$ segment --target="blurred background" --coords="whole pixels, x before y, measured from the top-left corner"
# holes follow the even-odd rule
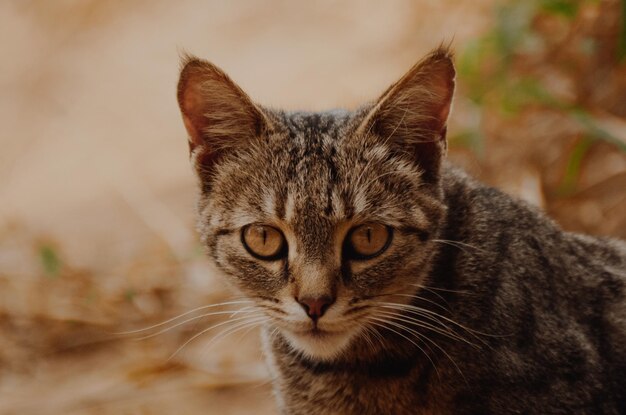
[[[188,161],[186,138],[174,96],[181,52],[187,51],[221,65],[256,101],[270,106],[310,110],[357,106],[374,98],[422,56],[442,42],[452,42],[457,58],[458,90],[449,127],[450,157],[482,180],[544,208],[567,230],[626,238],[626,0],[427,0],[290,2],[281,0],[236,2],[187,0],[179,1],[7,0],[0,2],[0,91],[0,414],[275,414],[268,376],[263,365],[256,330],[224,323],[240,305],[235,303],[202,310],[149,330],[123,336],[118,332],[145,328],[207,304],[229,301],[234,298],[203,255],[194,231],[195,183]],[[212,310],[218,314],[179,323]]]

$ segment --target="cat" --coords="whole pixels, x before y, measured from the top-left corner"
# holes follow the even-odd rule
[[[278,407],[284,414],[626,414],[626,244],[622,241],[564,232],[537,208],[478,182],[446,161],[446,125],[456,81],[452,52],[441,46],[422,59],[375,101],[355,111],[287,112],[265,108],[253,102],[223,71],[206,61],[190,56],[184,58],[177,93],[199,187],[199,231],[210,258],[263,317],[263,342]]]

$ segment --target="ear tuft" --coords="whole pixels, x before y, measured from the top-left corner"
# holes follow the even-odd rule
[[[364,119],[356,134],[362,135],[368,132],[373,132],[392,146],[410,154],[423,171],[423,177],[427,180],[434,181],[438,180],[441,161],[446,148],[446,127],[455,85],[455,71],[452,59],[453,54],[446,46],[440,46],[415,65],[397,82],[385,91]]]

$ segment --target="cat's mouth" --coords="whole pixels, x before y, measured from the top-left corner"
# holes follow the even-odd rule
[[[315,326],[313,328],[297,332],[295,333],[298,335],[318,339],[322,339],[327,338],[331,336],[335,336],[339,334],[338,332],[334,332],[327,330],[320,329],[319,327]]]
[[[333,331],[316,326],[305,329],[295,330],[285,330],[283,333],[292,346],[306,355],[313,358],[325,360],[330,360],[337,356],[349,343],[354,333],[344,330],[337,330]]]
[[[342,335],[346,334],[346,330],[342,326],[338,326],[334,324],[322,323],[323,324],[316,323],[312,323],[303,326],[291,327],[289,329],[292,333],[298,336],[320,339],[328,338],[334,336]]]

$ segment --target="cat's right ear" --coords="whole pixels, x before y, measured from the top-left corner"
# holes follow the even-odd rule
[[[230,148],[245,146],[248,141],[263,134],[270,126],[268,119],[241,88],[234,83],[221,69],[210,63],[192,56],[184,56],[182,63],[182,68],[178,84],[177,97],[184,124],[189,136],[189,145],[192,161],[198,170],[206,171]]]

